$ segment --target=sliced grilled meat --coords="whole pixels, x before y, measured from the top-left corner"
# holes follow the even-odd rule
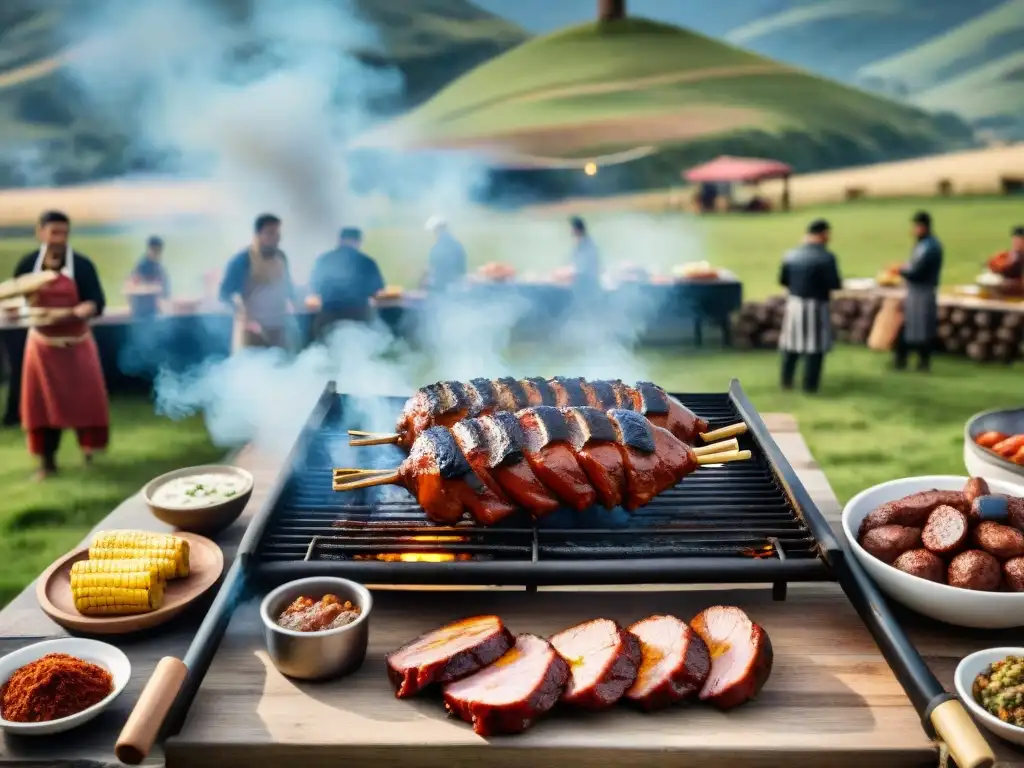
[[[540,377],[521,379],[503,377],[498,379],[473,379],[468,382],[438,382],[421,388],[406,403],[396,425],[400,446],[409,450],[418,435],[431,426],[450,426],[468,416],[481,416],[501,410],[514,412],[527,407],[547,406],[568,407],[591,406],[605,411],[614,408],[638,411],[657,426],[663,427],[685,442],[693,442],[700,433],[708,430],[708,423],[671,397],[661,388],[649,382],[640,382],[631,387],[618,380],[589,380],[578,378],[558,377],[546,380]]]
[[[702,611],[690,624],[710,650],[711,671],[700,692],[700,699],[709,702],[722,709],[730,709],[755,697],[767,681],[773,665],[773,652],[770,640],[763,628],[752,622],[742,610],[736,607],[715,606]]]
[[[598,501],[608,509],[620,506],[624,501],[628,487],[623,456],[617,444],[618,435],[606,412],[593,407],[561,408],[567,423],[570,443],[578,461],[596,492]]]
[[[596,495],[569,444],[569,431],[565,417],[557,408],[550,406],[523,409],[516,416],[526,438],[523,448],[526,458],[537,477],[566,505],[577,510],[586,509],[595,503]]]
[[[402,484],[413,493],[430,519],[436,522],[453,524],[461,519],[467,510],[476,520],[489,526],[516,511],[516,507],[497,495],[478,477],[465,457],[451,431],[442,427],[431,427],[424,432],[414,445],[410,455],[401,465],[400,476]]]
[[[684,622],[674,616],[656,615],[635,623],[627,630],[640,641],[642,659],[635,682],[626,692],[625,699],[645,710],[650,711],[664,708],[674,703],[696,696],[707,679],[711,666],[710,652],[704,641]]]
[[[520,508],[541,517],[563,504],[582,511],[600,499],[605,505],[634,510],[669,488],[698,467],[698,459],[691,448],[635,412],[614,409],[604,413],[592,408],[561,408],[538,406],[511,414],[504,412],[463,420],[450,428],[432,427],[420,435],[407,458],[392,476],[373,478],[373,484],[398,483],[415,495],[431,521],[455,525],[468,511],[477,522],[486,525],[496,524]],[[346,482],[337,476],[335,488],[345,490]]]
[[[562,702],[589,709],[603,709],[614,705],[635,682],[642,657],[639,639],[613,621],[603,618],[589,621],[562,631],[550,638],[549,642],[569,664],[570,676],[562,696]]]
[[[413,696],[432,684],[453,682],[472,674],[501,657],[512,648],[515,641],[513,636],[498,617],[493,615],[481,615],[467,618],[448,624],[423,635],[389,655],[386,660],[389,678],[395,687],[398,699]]]
[[[482,736],[519,733],[525,730],[555,705],[561,696],[569,677],[569,665],[546,640],[534,635],[524,634],[517,637],[513,648],[489,666],[470,676],[444,686],[443,692],[446,708],[473,726],[473,731]]]

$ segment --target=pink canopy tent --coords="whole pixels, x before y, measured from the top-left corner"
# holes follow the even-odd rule
[[[690,169],[683,174],[684,178],[691,183],[733,183],[756,184],[760,181],[779,178],[784,180],[782,203],[783,209],[788,209],[789,205],[788,179],[793,169],[788,165],[779,161],[756,158],[747,158],[727,156],[721,156],[713,160]]]

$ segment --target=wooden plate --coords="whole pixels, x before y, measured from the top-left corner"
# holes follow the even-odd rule
[[[57,278],[59,273],[48,270],[40,272],[35,272],[0,282],[0,299],[8,299],[16,297],[32,295]]]
[[[158,626],[174,618],[216,584],[223,570],[224,562],[223,554],[218,546],[207,538],[192,533],[177,532],[173,534],[188,541],[190,546],[190,575],[186,578],[167,581],[164,605],[158,610],[144,614],[121,616],[84,616],[75,609],[71,593],[70,572],[74,562],[88,559],[88,548],[84,547],[74,550],[51,565],[38,580],[36,589],[37,599],[44,613],[67,630],[96,635],[126,634]]]

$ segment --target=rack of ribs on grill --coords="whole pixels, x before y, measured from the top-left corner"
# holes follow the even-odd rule
[[[666,429],[682,441],[693,444],[699,436],[708,441],[735,436],[746,431],[746,425],[741,423],[708,434],[709,424],[666,393],[664,389],[650,382],[638,382],[633,387],[618,380],[590,380],[566,377],[517,379],[506,377],[495,379],[476,378],[467,382],[445,381],[422,387],[407,401],[397,421],[395,434],[379,434],[351,431],[353,445],[396,444],[409,451],[417,437],[432,426],[450,427],[465,418],[483,416],[503,411],[515,412],[528,407],[549,406],[565,408],[589,406],[603,410],[614,409],[636,411],[658,426]]]
[[[564,505],[580,511],[598,503],[608,508],[619,506],[631,511],[641,507],[694,471],[699,465],[750,458],[750,451],[736,451],[734,440],[722,454],[724,443],[693,449],[664,428],[656,426],[635,411],[620,409],[604,411],[589,406],[573,407],[536,406],[511,413],[500,411],[456,422],[450,427],[430,426],[417,437],[408,456],[396,470],[334,470],[334,490],[345,491],[385,484],[401,485],[411,492],[433,522],[454,525],[468,512],[477,523],[490,526],[522,508],[539,518]]]

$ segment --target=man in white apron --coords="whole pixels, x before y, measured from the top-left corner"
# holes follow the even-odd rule
[[[220,299],[235,308],[236,315],[233,337],[233,349],[252,348],[279,348],[289,352],[295,349],[297,337],[293,314],[296,297],[286,257],[279,247],[281,236],[281,219],[271,214],[261,214],[255,221],[253,242],[248,248],[235,255],[228,264],[219,291]]]
[[[941,244],[933,234],[930,214],[921,210],[912,219],[912,232],[916,242],[909,262],[900,268],[900,274],[906,282],[907,294],[904,303],[904,325],[896,341],[894,353],[894,369],[906,370],[910,352],[916,352],[918,357],[918,370],[927,372],[930,368],[930,359],[937,331],[937,294],[940,281],[943,259],[943,250]]]
[[[803,358],[803,390],[813,394],[819,388],[824,356],[831,349],[832,337],[830,310],[830,293],[842,287],[836,256],[826,248],[830,238],[830,226],[826,220],[816,220],[810,224],[803,244],[787,253],[782,264],[779,281],[787,289],[788,294],[779,345],[782,356],[781,384],[784,389],[792,389],[798,363]]]

